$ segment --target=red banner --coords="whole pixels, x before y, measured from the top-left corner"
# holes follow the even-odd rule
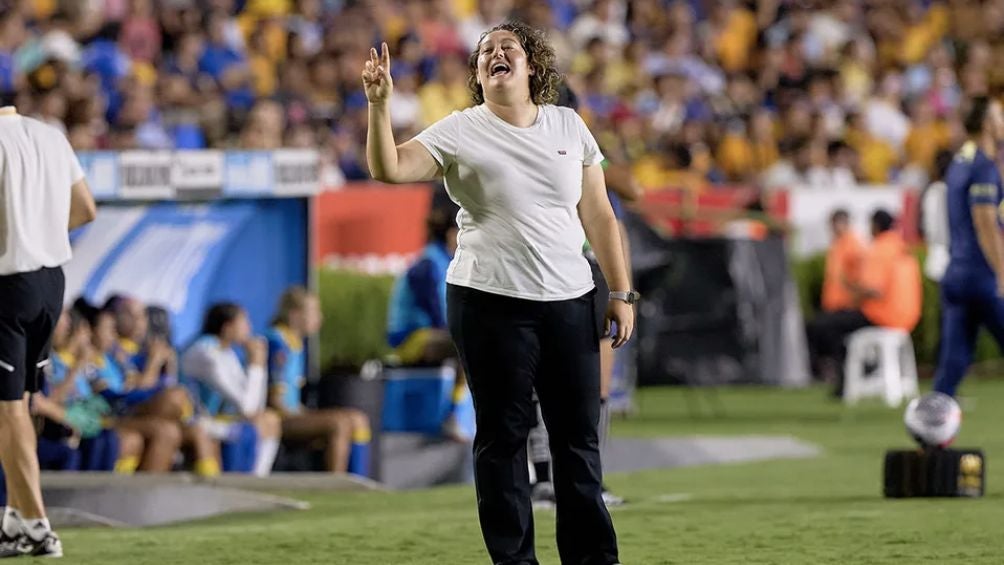
[[[427,185],[407,185],[391,186],[375,183],[358,183],[337,191],[322,193],[317,198],[315,210],[315,259],[321,264],[347,265],[372,270],[394,270],[411,255],[422,248],[426,240],[425,222],[431,206],[432,188]]]
[[[713,186],[700,193],[679,189],[667,189],[647,192],[635,209],[652,224],[668,235],[687,237],[705,237],[721,235],[725,226],[731,222],[742,219],[745,211],[749,209],[759,196],[756,188],[744,186]],[[784,193],[771,195],[763,204],[767,211],[776,219],[784,219],[787,213],[787,203]]]
[[[393,186],[376,183],[354,183],[341,190],[319,194],[315,211],[315,258],[320,264],[351,267],[369,271],[400,271],[425,242],[425,221],[431,207],[432,189],[429,185],[405,185]],[[916,218],[918,205],[917,193],[900,187],[886,187],[836,191],[821,191],[807,188],[777,191],[769,195],[762,204],[770,216],[791,227],[794,238],[793,252],[798,256],[824,251],[829,241],[828,216],[837,207],[848,207],[863,236],[867,236],[867,220],[875,208],[884,207],[899,218],[899,224],[910,243],[919,241]],[[758,195],[755,188],[747,186],[716,186],[697,194],[675,189],[648,192],[634,208],[663,233],[681,237],[713,237],[734,232],[737,223],[741,224]]]

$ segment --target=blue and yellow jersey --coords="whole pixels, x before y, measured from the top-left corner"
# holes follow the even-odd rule
[[[50,388],[58,386],[71,376],[71,371],[76,363],[76,359],[71,353],[64,351],[54,351],[51,357],[51,371],[48,376]],[[66,398],[66,403],[69,404],[90,397],[93,393],[90,385],[85,378],[77,377],[74,386]]]
[[[446,318],[446,275],[451,258],[447,248],[442,243],[429,243],[423,250],[417,261],[395,282],[389,307],[387,338],[390,347],[398,347],[415,331],[427,328],[445,329],[447,325]]]
[[[120,338],[116,347],[116,355],[126,359],[126,363],[129,370],[134,370],[141,373],[146,369],[148,358],[148,349],[142,345],[128,338]],[[163,370],[158,379],[158,386],[168,385],[168,376]]]
[[[993,271],[986,259],[980,247],[971,212],[971,206],[984,204],[992,205],[1001,210],[1002,194],[1001,176],[992,158],[988,156],[973,142],[967,142],[961,147],[947,171],[944,179],[947,186],[946,201],[948,212],[950,235],[950,250],[951,266],[968,270],[975,275],[993,275]]]
[[[102,353],[95,359],[94,364],[96,372],[96,377],[102,390],[106,390],[115,393],[126,393],[126,371],[114,358],[110,353]]]
[[[119,338],[117,345],[118,349],[129,362],[139,370],[145,369],[146,355],[146,351],[139,343],[127,338]]]
[[[203,376],[187,373],[183,375],[182,381],[196,401],[198,412],[215,418],[226,417],[237,417],[238,413],[226,401],[223,395],[216,389],[210,385]],[[209,351],[215,351],[220,348],[218,338],[211,335],[203,335],[192,344],[191,349],[204,348]]]
[[[279,389],[282,408],[289,412],[298,412],[301,408],[301,389],[305,383],[306,363],[304,347],[302,338],[286,327],[280,325],[270,329],[266,334],[268,345],[268,379],[270,392]]]

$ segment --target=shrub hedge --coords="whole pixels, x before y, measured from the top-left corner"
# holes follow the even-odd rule
[[[321,366],[326,370],[336,367],[358,367],[368,359],[383,357],[388,351],[385,338],[388,303],[394,278],[388,275],[371,275],[348,270],[322,268],[319,273],[319,289],[325,320],[321,334]],[[924,302],[921,320],[913,333],[914,344],[918,362],[923,365],[933,365],[936,360],[940,319],[940,303],[938,285],[925,278],[923,293]],[[792,272],[798,287],[802,309],[808,321],[818,311],[824,270],[824,257],[821,255],[792,262]],[[981,361],[999,357],[999,350],[989,335],[984,332],[980,336],[975,360]],[[918,259],[923,261],[923,252],[918,252]]]

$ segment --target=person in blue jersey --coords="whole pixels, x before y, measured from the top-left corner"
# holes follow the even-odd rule
[[[38,407],[51,420],[67,427],[79,441],[80,469],[86,471],[116,471],[122,473],[130,473],[136,470],[142,455],[144,444],[142,435],[133,430],[116,426],[110,407],[100,395],[95,394],[91,386],[94,370],[92,363],[93,351],[90,326],[82,314],[74,309],[66,309],[57,323],[53,336],[53,350],[48,368],[44,395],[39,398]],[[40,441],[40,453],[43,447]]]
[[[318,297],[303,287],[295,286],[286,290],[281,297],[272,326],[266,335],[268,343],[268,360],[269,406],[282,416],[282,440],[295,443],[322,440],[325,444],[326,470],[343,473],[349,471],[358,474],[366,474],[365,447],[369,444],[371,432],[369,419],[364,412],[354,408],[307,409],[302,403],[301,394],[305,382],[306,368],[305,339],[316,334],[320,330],[322,318]]]
[[[169,331],[151,331],[148,309],[138,298],[122,295],[112,295],[103,308],[113,314],[117,339],[111,355],[125,375],[125,381],[106,391],[106,395],[114,398],[114,403],[131,414],[160,418],[180,422],[183,448],[190,448],[194,458],[193,469],[200,476],[215,476],[220,473],[219,456],[219,445],[194,418],[193,402],[189,392],[178,384],[177,354],[171,343]]]
[[[426,220],[427,243],[415,260],[395,282],[391,296],[388,315],[387,340],[399,362],[406,366],[425,366],[438,365],[449,359],[456,358],[457,354],[447,327],[446,296],[447,285],[446,280],[449,264],[456,250],[458,229],[455,216],[444,209],[433,209]],[[458,441],[470,440],[459,425],[454,411],[468,394],[462,369],[458,369],[452,396],[452,406],[442,425],[442,432],[445,437]]]
[[[1000,141],[1004,138],[1004,117],[1000,102],[984,97],[975,97],[970,103],[964,118],[964,125],[968,139],[956,154],[945,175],[947,190],[946,200],[949,224],[949,264],[941,280],[942,308],[941,348],[934,390],[954,396],[970,365],[979,327],[986,327],[1000,346],[1004,347],[1004,239],[1001,232],[1002,188],[1001,176],[995,161]]]
[[[181,359],[182,377],[190,380],[197,393],[201,410],[212,420],[210,427],[219,439],[232,439],[242,423],[252,423],[257,431],[257,442],[251,469],[256,476],[267,476],[271,471],[279,448],[281,436],[281,424],[279,415],[267,407],[267,343],[263,338],[253,335],[248,315],[241,306],[229,302],[221,302],[210,307],[205,316],[201,336],[186,350]],[[243,350],[245,361],[238,355],[237,349]]]
[[[105,302],[104,309],[113,314],[117,336],[114,355],[128,371],[129,388],[134,392],[129,404],[142,404],[141,412],[177,420],[184,420],[191,416],[192,408],[190,399],[183,389],[176,386],[177,368],[177,355],[166,336],[150,334],[147,309],[141,301],[125,295],[114,295]]]
[[[106,399],[112,405],[117,428],[136,432],[143,437],[144,445],[143,456],[135,466],[137,470],[149,472],[167,472],[171,470],[175,455],[180,447],[182,438],[179,424],[171,419],[148,415],[137,414],[124,399],[129,398],[128,375],[131,369],[116,354],[117,339],[114,316],[109,310],[90,307],[84,302],[78,300],[74,307],[82,312],[87,319],[91,328],[92,349],[90,365],[95,373],[89,378],[92,389]]]

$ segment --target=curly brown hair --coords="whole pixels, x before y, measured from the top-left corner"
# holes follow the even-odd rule
[[[477,61],[481,43],[487,35],[493,32],[503,30],[512,32],[519,40],[527,55],[528,63],[535,73],[529,77],[530,97],[534,104],[552,104],[558,99],[558,89],[561,78],[555,64],[555,52],[542,31],[519,21],[510,21],[494,27],[482,33],[477,46],[469,57],[469,67],[468,84],[474,104],[482,104],[484,100],[483,90],[477,79]]]

